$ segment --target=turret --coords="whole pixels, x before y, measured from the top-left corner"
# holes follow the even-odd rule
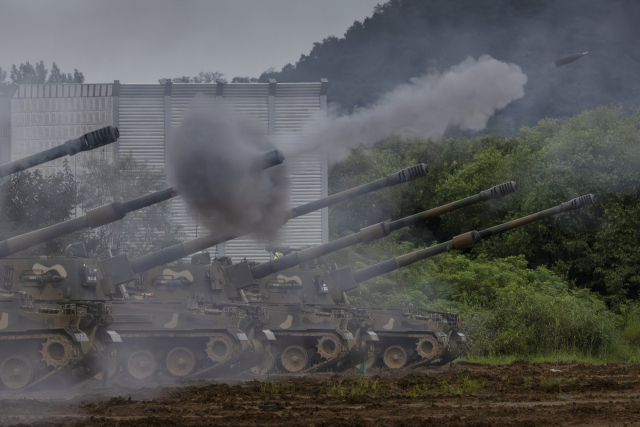
[[[64,156],[72,156],[80,152],[89,151],[105,146],[117,141],[119,134],[118,128],[112,126],[108,126],[83,135],[77,138],[66,141],[64,144],[32,155],[0,166],[0,178],[13,174]]]
[[[480,231],[472,231],[456,236],[452,240],[421,250],[400,256],[353,272],[350,266],[331,272],[327,278],[332,295],[337,302],[344,299],[343,293],[356,288],[362,282],[412,264],[419,261],[453,250],[458,250],[470,247],[480,240],[529,224],[533,222],[563,213],[579,209],[589,205],[595,204],[595,198],[593,194],[587,194],[552,208]]]
[[[73,219],[38,230],[7,239],[0,242],[0,258],[3,258],[47,241],[64,236],[83,229],[100,227],[124,218],[128,213],[156,204],[163,202],[177,196],[178,192],[175,187],[171,187],[125,202],[115,202],[90,210],[86,214]],[[283,163],[284,158],[278,149],[265,154],[263,159],[255,167],[265,169]]]
[[[388,236],[390,233],[415,224],[467,206],[507,195],[516,191],[516,183],[511,181],[480,192],[475,195],[407,217],[389,223],[384,222],[367,227],[354,234],[335,240],[329,243],[308,248],[295,252],[275,260],[250,267],[252,279],[259,279],[281,271],[286,270],[300,264],[333,252],[361,243],[367,243]]]
[[[427,168],[426,164],[417,164],[378,180],[296,207],[287,212],[285,218],[293,219],[313,211],[321,209],[351,198],[385,188],[408,182],[426,176]],[[164,249],[135,259],[130,262],[134,273],[139,273],[160,265],[175,261],[180,259],[241,236],[240,232],[236,234],[213,233],[196,239],[175,245]],[[252,230],[247,230],[248,235]]]

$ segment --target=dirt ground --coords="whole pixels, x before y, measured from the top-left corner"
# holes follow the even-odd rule
[[[486,365],[461,362],[441,367],[395,372],[377,370],[366,374],[314,374],[303,378],[285,377],[272,377],[263,382],[253,380],[230,384],[205,382],[188,385],[169,385],[135,388],[121,384],[97,390],[95,383],[89,383],[65,396],[25,395],[3,392],[0,396],[0,425],[70,426],[277,426],[418,426],[432,425],[471,426],[602,425],[640,425],[640,365],[624,364],[610,364],[599,366],[584,364],[534,364],[519,362],[508,365]]]

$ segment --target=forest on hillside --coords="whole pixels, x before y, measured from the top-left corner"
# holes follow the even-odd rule
[[[342,37],[331,36],[315,44],[308,54],[303,54],[295,64],[287,64],[281,71],[264,73],[259,79],[275,78],[279,82],[316,81],[321,78],[329,79],[329,100],[347,111],[374,103],[380,96],[412,78],[430,72],[441,72],[459,63],[469,56],[476,58],[487,54],[499,60],[517,64],[529,77],[525,90],[525,97],[509,105],[490,122],[487,131],[514,135],[522,125],[533,126],[541,119],[573,116],[584,110],[612,103],[626,108],[639,106],[640,82],[637,78],[640,57],[640,2],[629,0],[490,0],[480,2],[476,0],[391,0],[377,7],[372,15],[361,22],[356,21]],[[557,69],[553,61],[562,55],[589,52],[582,60]]]

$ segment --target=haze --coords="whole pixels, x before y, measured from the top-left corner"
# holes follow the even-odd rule
[[[313,44],[331,35],[341,36],[353,22],[371,15],[374,7],[381,0],[272,0],[268,1],[252,0],[190,0],[84,1],[74,0],[48,1],[0,0],[0,38],[3,42],[0,51],[0,67],[8,71],[12,64],[44,60],[47,69],[54,60],[63,72],[73,72],[74,67],[83,72],[87,82],[109,82],[117,79],[124,83],[156,83],[160,77],[196,76],[200,71],[219,71],[229,80],[236,76],[257,77],[272,66],[278,70],[286,64],[295,62],[302,53],[308,53]]]

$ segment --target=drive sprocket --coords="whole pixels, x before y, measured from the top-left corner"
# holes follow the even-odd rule
[[[342,345],[339,340],[335,337],[331,335],[323,335],[318,341],[316,346],[317,352],[322,358],[330,360],[340,353],[342,349]]]
[[[223,334],[214,334],[209,340],[206,345],[206,349],[205,350],[209,359],[216,363],[221,363],[226,361],[232,356],[235,351],[235,345],[231,338]]]
[[[419,356],[423,359],[432,360],[442,355],[444,349],[442,345],[437,341],[435,337],[429,335],[420,337],[416,345],[416,349]]]
[[[42,356],[42,360],[49,366],[54,367],[55,369],[65,366],[72,366],[82,358],[82,351],[79,343],[74,343],[70,337],[60,334],[56,334],[47,338],[46,342],[42,343],[42,348],[40,352]]]

